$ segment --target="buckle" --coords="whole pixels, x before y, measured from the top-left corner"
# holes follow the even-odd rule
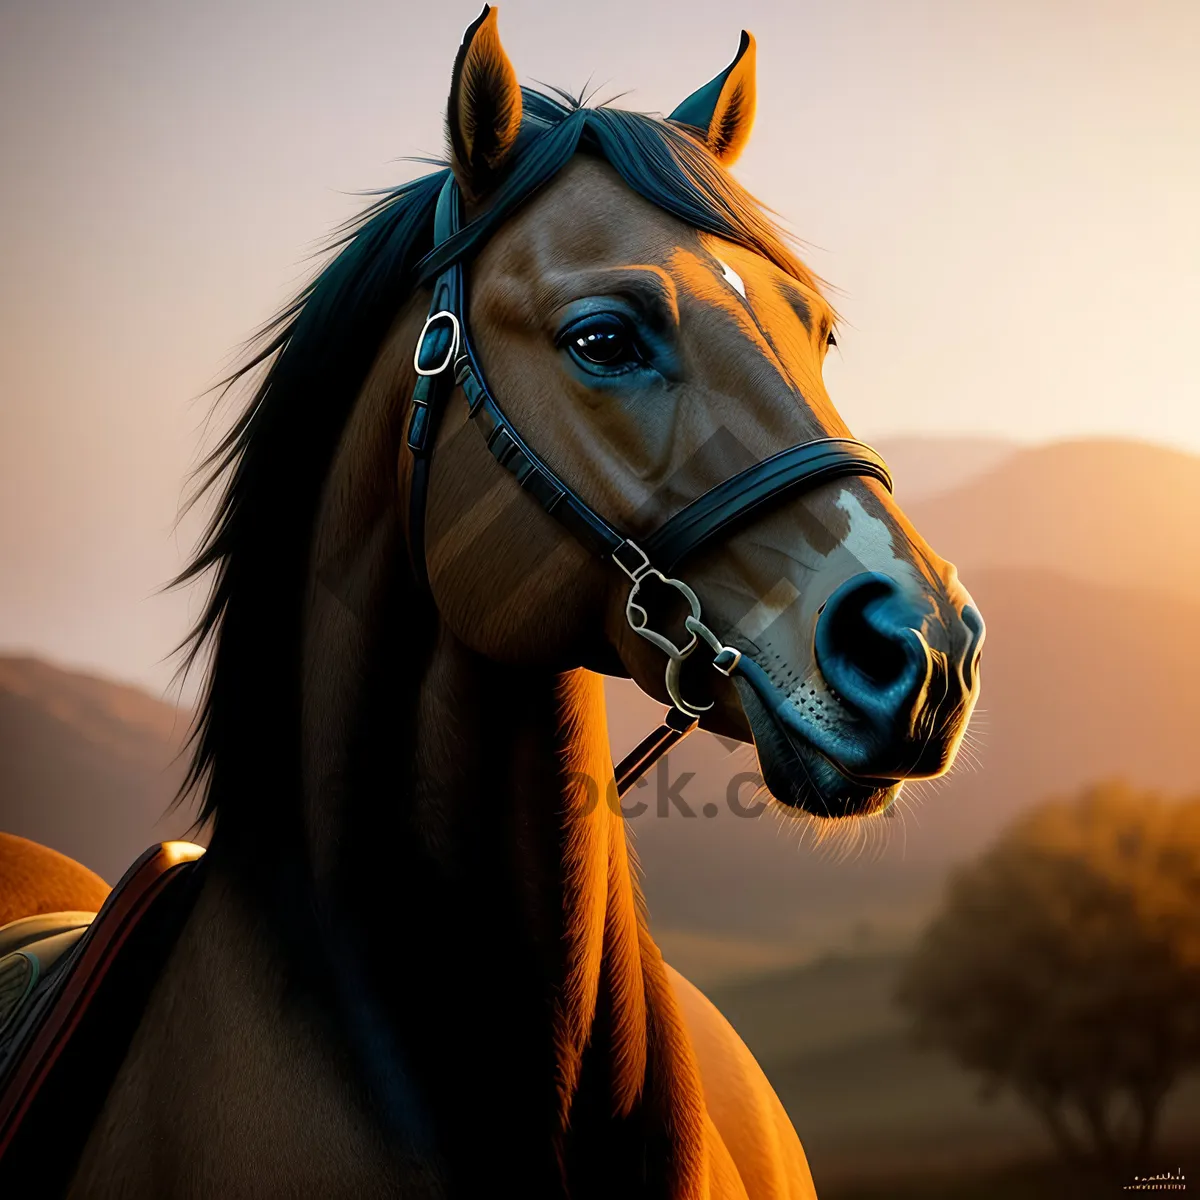
[[[646,553],[632,541],[627,539],[623,542],[613,551],[611,556],[613,560],[636,586],[653,569]],[[629,559],[631,553],[634,557],[631,565],[622,560],[622,555]]]
[[[447,310],[441,310],[428,317],[418,338],[413,360],[416,373],[421,376],[432,376],[441,374],[450,366],[461,344],[461,333],[459,321],[455,314]],[[448,331],[450,336],[444,358],[434,367],[422,367],[422,359],[427,337]]]

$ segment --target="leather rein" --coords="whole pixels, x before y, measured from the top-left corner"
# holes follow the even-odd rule
[[[459,256],[437,275],[428,316],[413,353],[417,376],[406,440],[413,462],[409,510],[410,551],[419,578],[428,586],[424,532],[429,473],[438,424],[454,386],[462,387],[471,419],[484,436],[494,458],[578,540],[603,559],[614,563],[632,582],[625,606],[629,627],[667,654],[666,687],[673,705],[658,728],[644,739],[615,769],[617,794],[622,797],[658,759],[692,731],[709,705],[693,705],[681,695],[680,682],[682,666],[702,640],[713,651],[713,667],[728,677],[739,667],[741,652],[724,644],[703,622],[700,600],[687,584],[669,574],[681,560],[733,523],[785,493],[812,489],[835,478],[854,476],[872,477],[892,491],[892,479],[883,458],[867,444],[849,438],[822,438],[792,446],[728,478],[694,499],[649,535],[634,541],[608,522],[560,479],[518,433],[489,389],[471,343],[466,316],[466,280],[463,259]],[[689,638],[681,645],[651,626],[648,612],[639,601],[640,589],[650,580],[679,592],[691,611],[684,621]],[[462,202],[457,182],[451,174],[439,194],[434,219],[434,247],[426,261],[461,228]]]

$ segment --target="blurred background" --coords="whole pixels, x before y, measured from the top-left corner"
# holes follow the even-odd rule
[[[949,780],[907,789],[889,814],[830,833],[768,810],[746,819],[728,803],[729,788],[755,769],[752,751],[696,734],[635,795],[647,808],[631,820],[656,933],[669,960],[708,992],[751,1046],[797,1124],[822,1198],[1117,1195],[1139,1170],[1200,1171],[1200,804],[1200,158],[1200,8],[1190,0],[894,0],[812,3],[505,0],[499,28],[522,81],[598,87],[628,107],[663,113],[730,61],[743,25],[758,38],[759,120],[736,175],[788,224],[845,318],[826,384],[850,427],[886,455],[912,524],[958,568],[989,624],[982,699],[970,742]],[[161,594],[199,534],[202,510],[176,524],[187,476],[237,408],[206,396],[244,342],[308,277],[320,238],[364,203],[359,193],[421,172],[406,156],[441,153],[444,100],[457,43],[478,7],[400,2],[9,0],[0,9],[0,827],[76,856],[112,884],[149,841],[184,832],[190,813],[167,815],[196,686],[173,686],[173,650],[203,599],[198,591]],[[608,681],[614,755],[631,748],[660,710],[625,681]]]

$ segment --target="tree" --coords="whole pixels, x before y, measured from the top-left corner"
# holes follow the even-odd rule
[[[1163,1101],[1182,1073],[1200,1064],[1200,799],[1172,801],[1116,783],[1093,786],[1074,798],[1052,800],[1018,820],[984,856],[952,877],[942,909],[920,939],[902,977],[897,999],[912,1014],[920,1040],[945,1048],[966,1067],[983,1075],[987,1092],[1009,1086],[1039,1114],[1061,1152],[1072,1160],[1126,1166],[1147,1162]]]

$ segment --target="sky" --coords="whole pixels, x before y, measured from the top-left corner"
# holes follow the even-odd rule
[[[1200,10],[1197,0],[865,0],[666,3],[662,0],[508,0],[499,6],[500,33],[522,81],[600,87],[600,98],[630,89],[621,105],[664,113],[729,63],[744,24],[758,39],[758,124],[735,174],[803,240],[807,262],[828,282],[845,321],[825,372],[830,393],[856,434],[979,433],[1029,441],[1091,435],[1133,436],[1200,452]],[[422,170],[403,157],[441,152],[444,104],[456,48],[478,5],[374,0],[209,0],[204,4],[138,0],[0,0],[0,647],[32,649],[162,689],[172,675],[168,655],[202,596],[155,594],[187,557],[197,523],[174,528],[188,473],[229,412],[210,421],[206,391],[235,360],[241,343],[306,279],[319,239],[363,203],[354,192],[396,183]]]

